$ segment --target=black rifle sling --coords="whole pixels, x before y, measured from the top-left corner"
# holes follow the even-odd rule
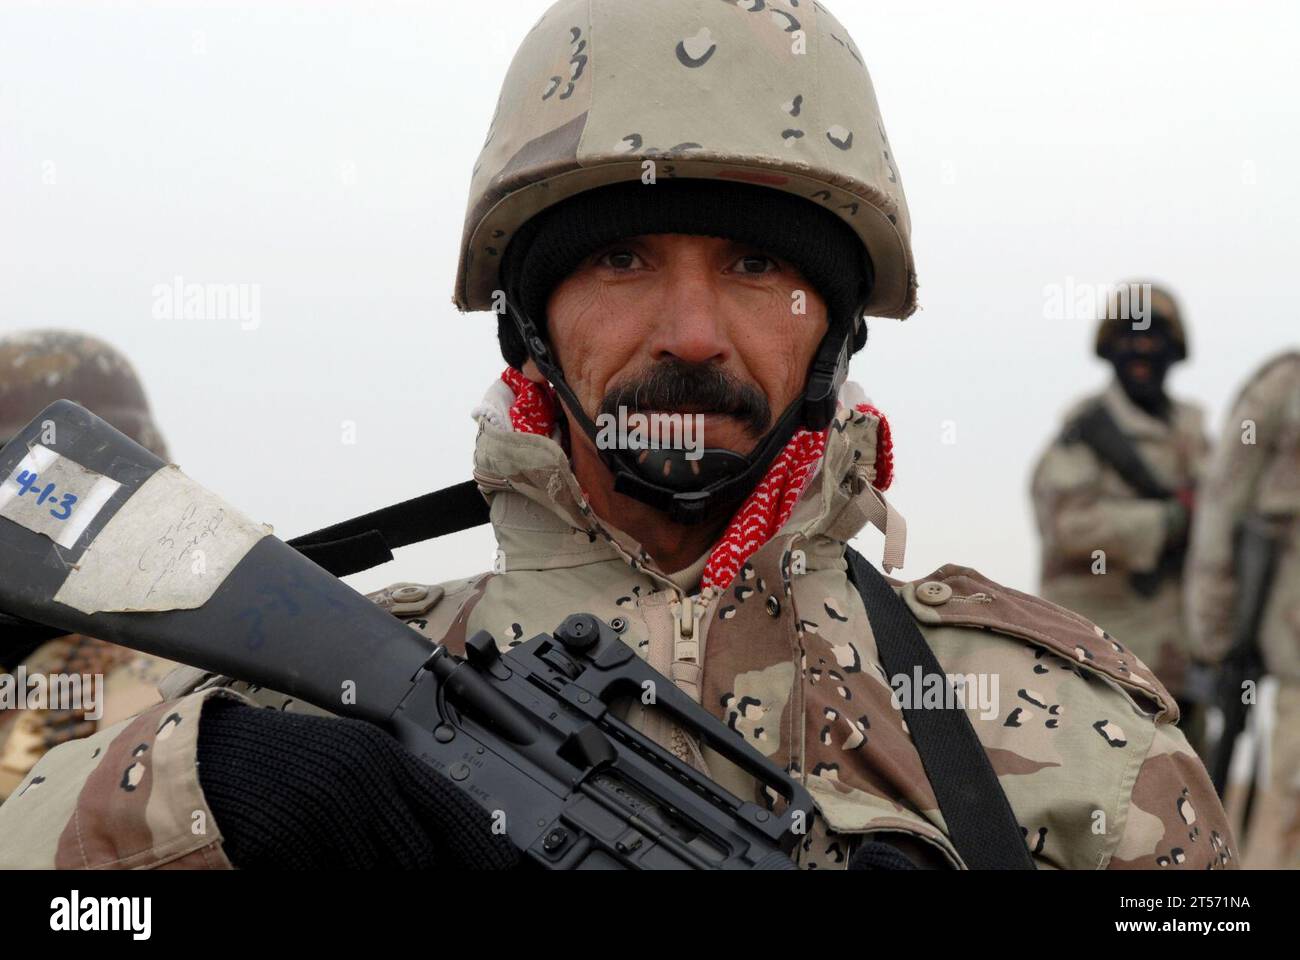
[[[1035,869],[1019,824],[982,745],[964,709],[927,709],[905,706],[902,712],[945,821],[950,839],[966,865],[972,869]],[[911,678],[919,665],[923,676],[944,676],[944,672],[902,600],[879,572],[851,547],[845,552],[850,579],[863,599],[884,671],[890,678],[901,674]]]
[[[1103,403],[1098,401],[1072,423],[1063,437],[1068,441],[1076,440],[1088,446],[1102,463],[1108,465],[1143,499],[1168,500],[1175,494],[1155,477],[1130,440],[1123,432]],[[1177,575],[1182,566],[1182,553],[1165,551],[1159,559],[1157,567],[1151,571],[1130,573],[1129,583],[1135,591],[1145,597],[1153,596],[1167,578]]]
[[[393,559],[392,549],[435,538],[479,526],[489,521],[490,510],[475,482],[471,480],[357,517],[290,540],[288,544],[331,574],[340,577],[367,570]]]
[[[1076,439],[1084,443],[1104,463],[1114,469],[1124,482],[1143,498],[1166,500],[1175,494],[1154,476],[1129,439],[1123,432],[1103,403],[1098,402],[1076,419],[1066,434],[1066,439]]]
[[[963,710],[921,710],[904,708],[904,715],[953,842],[966,865],[973,869],[1034,869],[1023,835],[984,750]],[[371,568],[392,559],[392,549],[488,523],[489,509],[472,480],[292,539],[289,544],[335,576],[344,576]],[[906,608],[881,575],[856,552],[848,548],[849,576],[863,599],[886,674],[911,676],[916,665],[927,675],[944,673]]]

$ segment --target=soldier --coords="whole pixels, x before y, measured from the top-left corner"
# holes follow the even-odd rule
[[[500,551],[493,571],[443,585],[401,584],[373,595],[375,602],[458,654],[470,634],[486,628],[504,648],[586,610],[616,625],[626,643],[759,750],[806,784],[821,810],[798,851],[804,868],[880,863],[969,866],[937,797],[912,735],[931,724],[907,683],[882,669],[881,638],[908,631],[927,642],[942,672],[984,679],[986,695],[945,713],[971,735],[960,762],[978,767],[990,786],[974,804],[1004,813],[1018,861],[1056,868],[1234,867],[1236,848],[1203,767],[1173,723],[1178,707],[1160,682],[1121,642],[1079,617],[954,565],[911,583],[889,582],[855,559],[855,569],[899,619],[877,625],[846,570],[846,543],[869,522],[884,530],[886,567],[902,563],[903,521],[882,497],[895,475],[889,424],[845,382],[849,356],[866,343],[865,315],[906,318],[917,306],[908,209],[861,51],[822,4],[745,6],[697,0],[560,0],[528,33],[509,70],[471,187],[454,299],[463,310],[495,310],[506,369],[478,406],[474,476],[488,500]],[[441,830],[422,810],[412,762],[382,745],[367,747],[350,721],[301,714],[283,697],[194,671],[168,680],[169,700],[120,728],[56,750],[0,812],[0,859],[9,865],[87,866],[419,865]],[[703,450],[646,450],[604,435],[605,415],[621,411],[703,417]],[[753,781],[639,702],[630,721],[741,796],[757,797]]]
[[[103,676],[103,716],[88,720],[85,711],[64,709],[0,710],[0,801],[9,795],[46,751],[58,743],[91,734],[160,700],[155,685],[176,665],[162,659],[140,656],[133,651],[81,635],[22,639],[0,632],[0,672],[12,673],[22,666],[27,676],[72,675]],[[167,457],[165,442],[152,419],[140,381],[127,359],[107,343],[80,333],[40,329],[0,338],[0,446],[51,402],[63,398],[79,402],[161,457]]]
[[[1032,492],[1041,540],[1041,590],[1043,597],[1093,620],[1118,637],[1153,670],[1179,702],[1183,728],[1195,745],[1200,714],[1188,697],[1188,644],[1181,603],[1182,568],[1197,479],[1207,453],[1202,411],[1193,404],[1171,398],[1164,387],[1169,368],[1187,357],[1187,335],[1178,305],[1170,293],[1150,283],[1121,283],[1109,296],[1096,334],[1095,353],[1114,367],[1114,378],[1105,391],[1077,402],[1066,415],[1063,431],[1042,455],[1033,474]]]
[[[1199,508],[1193,527],[1186,598],[1193,654],[1215,664],[1232,655],[1251,654],[1239,645],[1255,644],[1266,671],[1277,679],[1278,687],[1266,782],[1261,783],[1248,827],[1246,864],[1260,868],[1300,868],[1300,352],[1292,351],[1272,359],[1252,376],[1234,402],[1205,474]],[[1272,556],[1263,564],[1249,553],[1263,549]],[[1251,577],[1251,567],[1270,568],[1262,578]],[[1231,691],[1253,703],[1252,690]]]

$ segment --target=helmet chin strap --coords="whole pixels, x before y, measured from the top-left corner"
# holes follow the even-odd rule
[[[614,477],[614,490],[666,513],[673,523],[692,525],[730,515],[757,486],[773,462],[801,427],[816,431],[826,429],[834,416],[838,393],[847,375],[854,323],[842,330],[833,328],[824,336],[811,363],[803,395],[790,404],[751,454],[743,455],[727,449],[705,448],[697,460],[688,460],[684,449],[642,450],[600,449],[597,427],[582,407],[535,323],[520,310],[511,307],[511,314],[534,363],[556,391],[570,415],[591,442]]]

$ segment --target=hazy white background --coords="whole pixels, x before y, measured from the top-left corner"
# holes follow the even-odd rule
[[[459,316],[449,302],[467,186],[512,50],[547,5],[543,0],[365,3],[26,4],[0,4],[0,332],[47,325],[84,328],[129,353],[145,381],[175,459],[194,477],[286,537],[469,477],[474,429],[467,412],[502,367],[489,315]],[[1173,375],[1172,390],[1206,405],[1216,429],[1237,383],[1269,354],[1300,341],[1295,255],[1300,248],[1300,69],[1295,52],[1300,10],[1293,2],[828,2],[866,55],[912,210],[923,310],[907,323],[878,319],[852,373],[893,422],[898,464],[892,499],[910,522],[908,576],[920,577],[945,561],[967,564],[1016,587],[1035,588],[1037,541],[1026,493],[1030,465],[1074,396],[1102,385],[1108,371],[1090,357],[1092,321],[1045,319],[1045,287],[1153,275],[1180,294],[1191,328],[1192,360]],[[152,289],[179,274],[188,282],[260,284],[262,324],[152,319]],[[495,545],[486,528],[400,552],[397,562],[353,579],[366,590],[399,579],[435,581],[487,569]],[[356,444],[344,444],[344,421],[355,422]],[[946,420],[955,423],[956,444],[942,443]]]

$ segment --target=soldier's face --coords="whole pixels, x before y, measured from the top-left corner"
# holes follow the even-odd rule
[[[777,416],[802,393],[811,359],[827,328],[826,305],[794,266],[757,249],[721,238],[658,234],[618,242],[590,256],[552,292],[547,309],[549,336],[567,379],[589,416],[629,399],[642,412],[703,413],[703,445],[749,454]]]
[[[1150,331],[1140,332],[1130,332],[1118,338],[1112,353],[1112,359],[1119,377],[1126,385],[1136,391],[1161,389],[1164,380],[1175,357],[1175,348],[1162,323],[1152,322]]]

